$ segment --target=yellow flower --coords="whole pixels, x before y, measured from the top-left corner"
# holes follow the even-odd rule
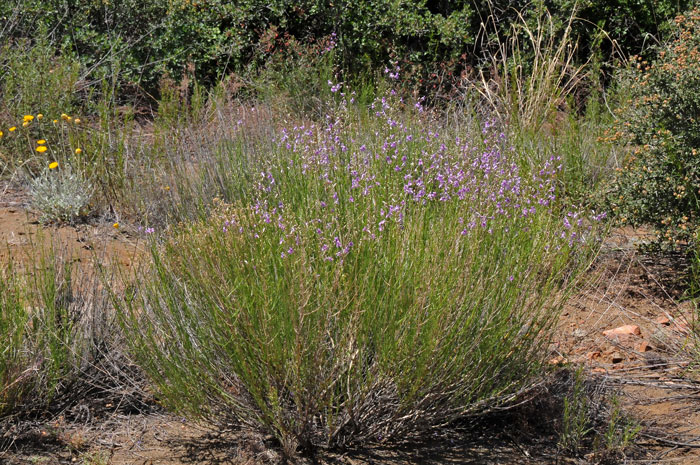
[[[52,170],[57,168],[58,166],[58,162],[57,162],[53,161],[55,162],[50,163],[48,167]]]
[[[34,116],[32,115],[25,115],[23,119],[24,122],[29,122],[33,120],[34,118]]]
[[[75,118],[74,123],[76,124],[78,124],[82,121],[78,118]]]
[[[41,140],[37,140],[37,144],[42,145],[46,144],[46,140],[42,139]]]
[[[17,128],[14,126],[12,127],[10,127],[9,130],[10,132],[14,132]]]
[[[75,151],[76,154],[78,155],[82,153],[82,149],[80,148],[76,148]]]
[[[53,122],[55,124],[59,121],[56,119],[54,119]]]
[[[40,114],[37,114],[36,118],[40,120],[41,119],[43,118],[43,114],[39,113]]]
[[[70,117],[67,114],[63,113],[62,112],[61,117],[62,119],[66,120]]]
[[[22,125],[23,127],[27,127],[29,124],[29,122],[27,121],[23,122]]]
[[[119,228],[119,223],[117,222],[116,221],[113,225],[113,226],[115,229]]]
[[[3,133],[1,130],[0,133],[0,139],[3,135]]]
[[[47,147],[42,145],[37,147],[36,148],[35,150],[40,153],[42,153],[46,151],[47,149]]]

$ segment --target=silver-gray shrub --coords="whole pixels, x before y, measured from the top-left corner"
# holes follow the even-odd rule
[[[36,177],[30,181],[31,207],[40,213],[40,222],[73,222],[79,218],[88,214],[89,204],[94,192],[93,184],[81,174],[73,171],[69,164],[59,166],[53,170],[46,168]]]

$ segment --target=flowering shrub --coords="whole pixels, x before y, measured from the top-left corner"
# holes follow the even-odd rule
[[[675,33],[673,39],[658,50],[658,57],[653,63],[637,60],[627,76],[631,95],[628,106],[622,110],[623,124],[614,137],[627,138],[633,145],[633,152],[617,175],[608,197],[611,209],[623,223],[654,225],[659,233],[659,243],[671,248],[688,243],[696,243],[700,237],[700,139],[700,48],[700,9],[693,9],[675,19]]]
[[[354,95],[335,88],[344,102],[323,124],[305,124],[278,131],[272,149],[233,151],[231,160],[238,189],[230,204],[220,203],[209,218],[181,228],[161,245],[153,244],[154,269],[137,298],[124,301],[121,310],[134,352],[160,391],[161,400],[183,413],[227,423],[239,422],[276,435],[288,455],[313,448],[402,439],[461,416],[481,412],[511,398],[536,378],[547,350],[547,337],[568,284],[587,262],[592,223],[576,211],[561,211],[556,188],[560,161],[553,157],[527,175],[520,172],[505,136],[487,123],[477,139],[467,139],[444,130],[418,102],[413,108],[390,97],[375,101],[368,113],[353,104]]]

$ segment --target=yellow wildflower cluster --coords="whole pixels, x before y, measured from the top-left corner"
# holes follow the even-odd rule
[[[29,127],[35,120],[41,120],[44,118],[44,114],[39,113],[35,116],[31,114],[24,115],[22,121],[21,126],[25,128]],[[64,113],[61,115],[61,119],[67,122],[72,122],[75,124],[80,124],[81,120],[78,118],[74,118]],[[8,132],[15,132],[18,128],[17,126],[13,126],[8,128]],[[58,123],[59,119],[54,119],[53,122],[54,124]],[[3,137],[4,133],[3,131],[0,131],[0,138]]]
[[[21,127],[27,128],[37,121],[40,121],[44,119],[44,114],[38,113],[35,115],[31,114],[27,114],[22,117]],[[46,153],[49,149],[46,139],[42,138],[36,140],[35,152],[42,154]],[[80,118],[75,118],[65,113],[61,113],[60,119],[68,123],[79,124],[81,123]],[[59,167],[59,163],[56,161],[49,161],[48,166],[49,170],[54,170]],[[18,130],[18,126],[12,126],[7,129],[7,134],[10,134],[14,133]],[[74,149],[74,153],[79,156],[84,151],[79,147]],[[0,139],[2,139],[6,134],[3,130],[0,130]],[[54,124],[58,123],[59,119],[52,119]]]

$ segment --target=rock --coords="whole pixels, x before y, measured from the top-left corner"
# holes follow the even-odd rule
[[[558,356],[549,360],[549,364],[554,365],[559,365],[557,366],[563,365],[567,363],[567,360],[562,356]]]
[[[609,330],[603,331],[603,335],[607,337],[611,337],[623,335],[637,335],[637,336],[641,335],[641,331],[638,325],[625,325]]]
[[[625,347],[632,348],[636,345],[639,340],[639,336],[628,334],[620,334],[622,335],[613,334],[606,337],[615,345],[623,346]]]
[[[587,331],[586,331],[582,329],[577,329],[572,332],[573,336],[577,338],[583,338],[587,335]]]
[[[588,352],[585,357],[589,360],[595,360],[601,357],[601,353],[598,351],[591,351],[593,352]]]
[[[624,359],[622,355],[618,352],[614,352],[612,356],[612,363],[615,364],[621,363]]]
[[[636,350],[639,352],[646,352],[651,350],[652,349],[650,345],[647,341],[642,340],[636,347]]]
[[[671,324],[671,320],[667,317],[664,315],[660,315],[662,316],[658,316],[654,321],[656,323],[660,325],[668,326]]]

